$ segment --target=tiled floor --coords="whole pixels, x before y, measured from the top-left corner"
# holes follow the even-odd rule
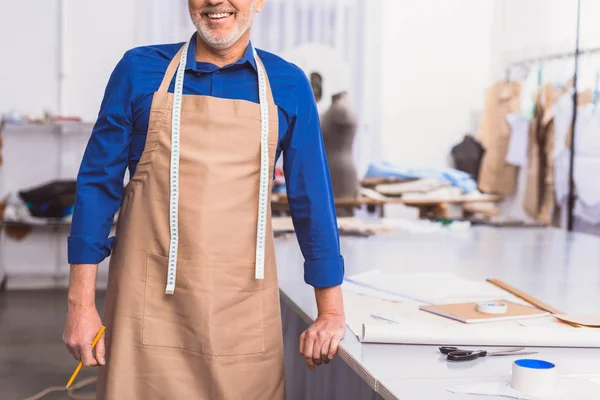
[[[0,293],[0,400],[22,400],[34,395],[47,387],[65,385],[70,377],[77,364],[61,341],[66,313],[66,291],[13,291]],[[95,376],[95,368],[83,368],[76,381]],[[43,397],[43,400],[68,399],[65,393],[53,393]],[[101,316],[104,302],[104,292],[98,292],[97,302]],[[83,395],[93,393],[94,385],[90,386],[76,393]]]

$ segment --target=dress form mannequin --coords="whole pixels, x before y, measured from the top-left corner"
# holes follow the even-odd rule
[[[357,129],[357,115],[350,100],[351,86],[351,68],[342,55],[337,49],[331,46],[317,43],[307,43],[288,50],[282,56],[300,67],[305,73],[309,77],[319,112],[323,137],[331,176],[333,193],[335,198],[357,198],[359,194],[359,181],[353,159],[353,144]],[[353,207],[337,207],[338,216],[350,216],[354,215]]]
[[[357,198],[359,194],[359,182],[353,159],[353,144],[357,129],[357,117],[351,105],[348,93],[344,92],[332,96],[332,105],[321,117],[321,124],[331,177],[334,198]],[[354,208],[343,208],[337,207],[338,216],[354,216]]]

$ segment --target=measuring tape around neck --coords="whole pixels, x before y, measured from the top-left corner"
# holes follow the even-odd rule
[[[169,210],[170,238],[167,283],[165,294],[173,294],[176,286],[176,277],[178,242],[179,165],[180,151],[181,113],[183,90],[183,85],[186,61],[190,43],[186,43],[183,48],[176,76],[173,101],[171,143],[170,184],[170,203]],[[257,231],[255,266],[255,279],[264,279],[265,246],[266,242],[266,226],[268,206],[269,172],[269,160],[268,145],[269,125],[266,80],[266,73],[254,49],[254,55],[258,71],[259,97],[261,120],[260,155],[260,174]]]
[[[183,81],[189,45],[187,42],[183,48],[176,76],[172,114],[171,150],[170,163],[170,204],[169,208],[170,238],[167,283],[165,294],[174,294],[176,279],[176,270],[178,247],[178,223],[179,177],[180,141],[180,128],[183,85]]]
[[[261,132],[260,151],[261,155],[260,168],[259,199],[258,210],[257,233],[255,268],[255,279],[264,279],[265,242],[266,236],[266,226],[269,192],[269,172],[270,168],[269,161],[268,143],[269,127],[269,115],[265,72],[263,66],[259,60],[255,49],[254,56],[258,71],[259,93],[259,98],[261,117]]]

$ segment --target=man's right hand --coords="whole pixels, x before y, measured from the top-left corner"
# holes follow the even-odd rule
[[[104,365],[105,348],[104,333],[96,345],[95,357],[92,351],[92,342],[103,325],[95,304],[95,285],[97,273],[97,265],[87,264],[73,264],[71,266],[68,296],[68,312],[63,335],[63,341],[74,358],[86,366]]]
[[[102,323],[95,306],[69,306],[68,314],[63,335],[63,341],[75,359],[82,362],[84,366],[89,367],[90,366],[105,365],[104,354],[105,356],[104,333],[96,345],[95,356],[92,351],[92,343],[99,330],[102,328]]]

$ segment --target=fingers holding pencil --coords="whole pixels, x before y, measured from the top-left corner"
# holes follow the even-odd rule
[[[82,362],[84,366],[104,365],[93,355],[92,348],[92,343],[103,325],[95,306],[69,306],[69,309],[65,325],[65,329],[63,335],[63,341],[68,349],[75,359]],[[102,354],[104,351],[104,346],[102,342],[101,347]]]
[[[95,346],[102,344],[101,353],[97,354],[99,349],[97,349],[96,354],[96,359],[92,355],[92,360],[89,360],[89,356],[86,352],[85,355],[88,359],[79,362],[79,363],[66,386],[67,390],[75,379],[79,373],[81,369],[84,364],[88,364],[88,366],[99,365],[104,365],[104,333],[106,327],[102,326],[96,335],[93,341],[90,346],[90,355]]]
[[[98,365],[103,366],[105,365],[105,336],[102,334],[99,339],[96,346],[95,357],[96,361]]]
[[[80,350],[81,358],[80,362],[81,361],[84,367],[88,367],[97,366],[98,364],[93,354],[91,345],[89,344],[81,347]]]

